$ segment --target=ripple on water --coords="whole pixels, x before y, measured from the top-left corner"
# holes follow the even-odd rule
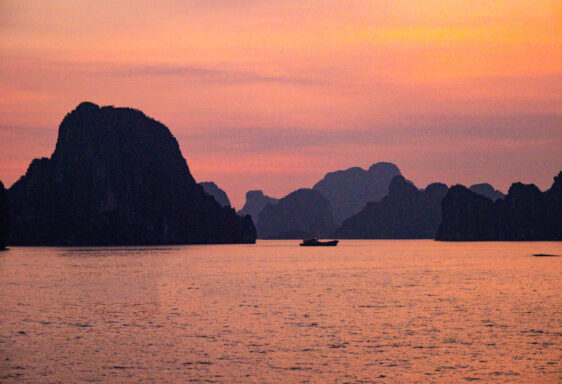
[[[335,251],[318,250],[294,257],[299,249],[288,242],[266,242],[253,246],[151,247],[89,249],[17,248],[2,256],[0,330],[0,382],[5,383],[89,382],[128,383],[183,382],[313,383],[317,382],[358,383],[447,382],[555,382],[559,379],[562,326],[559,303],[561,258],[531,258],[532,250],[562,255],[560,243],[445,244],[428,241],[356,241],[347,253],[345,243]]]

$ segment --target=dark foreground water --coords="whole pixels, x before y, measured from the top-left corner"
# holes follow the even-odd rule
[[[562,381],[562,257],[531,257],[535,253],[562,254],[562,243],[442,243],[431,241],[343,241],[337,248],[301,248],[296,241],[263,241],[255,245],[200,246],[145,248],[16,248],[0,253],[0,383],[363,383],[454,383],[475,382],[557,383]]]

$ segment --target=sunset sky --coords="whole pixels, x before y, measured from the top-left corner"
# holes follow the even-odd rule
[[[135,107],[168,126],[179,142],[192,172],[197,181],[214,181],[227,192],[236,207],[241,208],[246,190],[259,189],[278,198],[300,187],[310,187],[327,172],[357,166],[366,168],[377,161],[393,161],[419,188],[435,181],[468,184],[487,181],[505,192],[513,181],[533,182],[543,189],[551,185],[553,176],[562,168],[562,2],[507,0],[282,1],[222,0],[140,2],[136,1],[22,1],[0,0],[0,178],[8,187],[22,175],[33,158],[52,155],[59,125],[64,115],[86,100],[102,105]]]

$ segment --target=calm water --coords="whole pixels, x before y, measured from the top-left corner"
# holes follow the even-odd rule
[[[562,243],[442,243],[430,241],[343,241],[337,248],[302,248],[294,241],[263,241],[255,245],[199,246],[147,248],[14,248],[0,254],[0,382],[5,383],[215,383],[404,383],[415,382],[458,383],[471,382],[561,383],[562,379],[562,258],[531,257],[533,253],[562,254]]]

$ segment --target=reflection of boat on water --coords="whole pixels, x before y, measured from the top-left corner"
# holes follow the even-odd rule
[[[313,239],[303,240],[303,242],[299,245],[302,246],[336,246],[339,242],[338,240],[326,241],[320,241],[316,238],[311,238]]]

